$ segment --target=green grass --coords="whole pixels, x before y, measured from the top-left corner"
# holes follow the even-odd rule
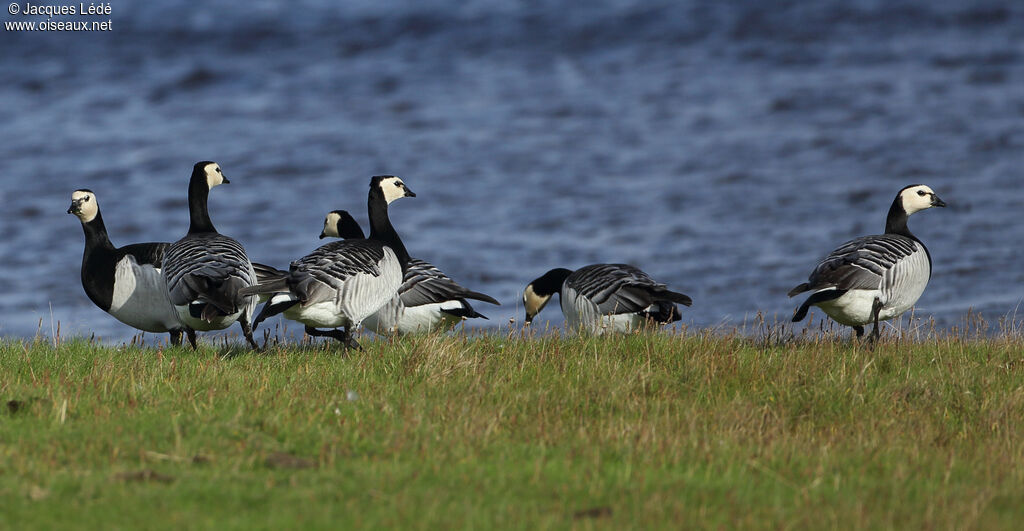
[[[208,346],[192,350],[103,346],[79,340],[55,345],[48,341],[0,342],[0,433],[0,529],[105,528],[347,528],[356,526],[416,528],[570,528],[1015,528],[1024,520],[1024,342],[1016,335],[986,339],[955,337],[882,343],[873,349],[843,339],[769,341],[710,334],[647,333],[605,338],[420,337],[391,342],[363,340],[365,351],[342,355],[329,344],[275,346],[260,354]]]

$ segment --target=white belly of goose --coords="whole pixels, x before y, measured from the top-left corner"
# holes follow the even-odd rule
[[[192,317],[188,305],[181,306],[176,306],[177,313],[180,320],[196,331],[210,331],[223,330],[238,320],[242,313],[242,310],[227,316],[217,317],[208,322],[199,318]]]
[[[876,296],[883,305],[879,313],[879,320],[888,320],[900,316],[912,307],[923,293],[930,279],[930,266],[926,251],[920,243],[916,243],[916,251],[898,262],[885,272],[878,288],[869,290],[861,289],[850,290],[839,298],[817,304],[826,314],[841,324],[849,326],[859,326],[873,322],[872,308]]]
[[[400,297],[396,296],[379,310],[365,319],[362,324],[368,329],[378,334],[409,334],[426,333],[441,330],[450,330],[462,320],[459,316],[447,313],[442,310],[457,310],[462,308],[462,302],[453,300],[436,303],[430,303],[412,307],[407,307],[402,304]]]
[[[282,313],[287,318],[316,328],[331,328],[357,326],[391,300],[401,283],[402,273],[398,260],[390,248],[385,248],[385,258],[378,264],[381,274],[377,276],[362,273],[354,275],[344,280],[337,289],[334,300],[317,301],[306,305],[298,304]]]
[[[406,307],[403,314],[398,323],[398,332],[402,334],[422,333],[441,330],[450,330],[461,321],[461,317],[444,312],[443,310],[457,310],[462,308],[461,301],[446,301],[442,302],[426,304],[414,307]]]
[[[422,305],[405,309],[404,313],[399,322],[399,333],[420,333],[441,330],[450,330],[462,321],[461,317],[444,312],[443,310],[458,310],[464,308],[460,301],[454,300]]]
[[[179,327],[176,313],[168,298],[160,269],[148,264],[140,265],[132,255],[126,255],[115,265],[113,291],[109,313],[121,322],[138,329],[151,332],[165,332]]]
[[[338,313],[338,305],[333,301],[321,301],[304,306],[300,304],[293,306],[282,313],[283,317],[317,328],[335,328],[343,326],[349,326],[353,323],[348,316]],[[285,295],[279,295],[271,298],[271,303],[281,302],[290,298]]]
[[[643,323],[644,319],[641,315],[634,313],[603,315],[599,312],[597,305],[585,297],[579,296],[575,290],[569,287],[563,287],[560,302],[568,329],[575,331],[584,331],[599,335],[610,332],[619,333],[629,332],[638,328]]]

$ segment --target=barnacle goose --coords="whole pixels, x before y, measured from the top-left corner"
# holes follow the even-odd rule
[[[606,331],[624,332],[633,330],[649,320],[661,324],[677,321],[682,319],[676,303],[691,306],[693,301],[689,296],[668,290],[666,285],[657,282],[636,267],[624,264],[596,264],[583,267],[575,271],[563,268],[552,269],[526,286],[523,297],[526,314],[526,325],[530,323],[556,293],[560,294],[560,304],[569,328],[600,334]]]
[[[360,348],[351,335],[351,331],[390,300],[397,292],[410,257],[388,217],[388,205],[398,198],[416,195],[396,176],[376,176],[371,179],[368,197],[368,208],[371,230],[369,239],[353,239],[331,242],[292,262],[288,272],[273,280],[242,291],[248,294],[275,294],[263,307],[255,321],[256,326],[270,316],[281,313],[287,318],[304,324],[306,333],[311,336],[332,337],[347,347]],[[316,328],[331,328],[336,330],[322,331]]]
[[[202,161],[195,164],[189,183],[188,193],[190,225],[187,235],[168,247],[165,254],[162,273],[171,302],[175,307],[181,323],[195,330],[205,331],[225,329],[238,320],[248,343],[255,349],[259,348],[252,336],[250,321],[258,299],[242,294],[241,289],[257,284],[257,275],[242,245],[232,238],[219,234],[213,225],[208,213],[208,194],[213,187],[229,183],[218,164],[210,161]]]
[[[933,207],[946,207],[945,203],[926,185],[910,185],[899,191],[889,210],[884,234],[861,237],[845,243],[823,259],[811,273],[808,281],[797,286],[787,294],[791,297],[809,291],[813,292],[795,312],[793,322],[802,321],[811,306],[817,306],[838,323],[853,327],[858,338],[864,334],[864,325],[873,322],[872,340],[879,336],[879,321],[898,317],[914,305],[922,294],[930,278],[932,266],[930,254],[922,242],[909,231],[907,223],[909,215]]]
[[[85,235],[85,244],[81,270],[82,285],[89,299],[104,311],[131,327],[148,332],[169,332],[171,345],[181,345],[183,332],[187,332],[190,343],[195,347],[195,332],[178,322],[177,313],[169,300],[160,269],[169,243],[163,242],[138,243],[116,248],[109,239],[95,193],[87,189],[79,189],[72,193],[71,204],[67,212],[76,216],[81,222]]]
[[[365,319],[362,325],[378,334],[398,333],[404,334],[442,330],[450,330],[464,318],[488,318],[474,310],[466,299],[474,299],[498,305],[498,301],[487,295],[469,290],[461,286],[433,265],[417,258],[410,258],[402,283],[396,295],[379,310]],[[338,237],[348,239],[362,239],[364,235],[356,220],[345,210],[336,210],[327,214],[320,237]]]

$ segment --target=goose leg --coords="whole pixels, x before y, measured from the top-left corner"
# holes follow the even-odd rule
[[[327,337],[332,338],[342,343],[347,348],[353,348],[361,350],[361,346],[356,342],[346,330],[345,331],[336,329],[326,331],[322,331],[306,325],[305,329],[305,333],[313,337]]]
[[[349,332],[347,326],[344,334],[344,338],[342,341],[346,348],[349,348],[357,350],[363,350],[359,343],[355,340]]]
[[[183,333],[182,330],[169,330],[170,338],[170,342],[171,346],[181,346]]]
[[[856,338],[859,339],[864,335],[864,330],[863,326],[854,326],[853,328],[856,334]]]
[[[872,341],[876,341],[880,338],[879,321],[879,315],[882,305],[881,301],[876,297],[873,302],[872,309],[873,320],[874,324],[871,339]]]
[[[308,335],[312,337],[333,337],[332,332],[334,332],[333,330],[329,331],[321,331],[313,327],[306,325],[303,331]]]
[[[245,318],[238,320],[241,326],[246,340],[253,350],[259,350],[259,346],[253,338],[252,327],[247,317],[243,317]]]
[[[198,349],[197,344],[197,339],[195,330],[186,327],[185,332],[189,342],[194,351]]]

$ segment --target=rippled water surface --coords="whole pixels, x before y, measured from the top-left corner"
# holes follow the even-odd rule
[[[933,187],[951,207],[914,216],[910,227],[931,248],[935,274],[916,311],[953,327],[971,307],[992,319],[1013,315],[1024,294],[1021,257],[1024,155],[1024,3],[1004,1],[653,2],[614,0],[575,2],[434,1],[269,3],[114,2],[111,33],[6,33],[1,34],[0,199],[6,210],[0,243],[0,335],[29,336],[59,320],[63,334],[92,334],[120,342],[133,332],[90,304],[78,280],[83,238],[78,221],[65,213],[72,189],[86,187],[96,191],[114,243],[177,239],[187,230],[186,183],[195,160],[216,159],[233,182],[210,196],[216,227],[245,243],[253,259],[282,267],[316,246],[324,212],[344,207],[365,221],[366,184],[372,174],[398,173],[419,196],[393,204],[392,217],[413,255],[432,261],[460,282],[504,301],[501,308],[478,305],[493,327],[523,316],[518,296],[526,282],[552,267],[604,262],[632,262],[696,300],[685,319],[693,325],[732,327],[761,312],[786,318],[797,304],[784,294],[807,276],[815,261],[847,238],[881,231],[888,206],[899,187],[920,181]],[[555,306],[540,316],[561,321]]]

